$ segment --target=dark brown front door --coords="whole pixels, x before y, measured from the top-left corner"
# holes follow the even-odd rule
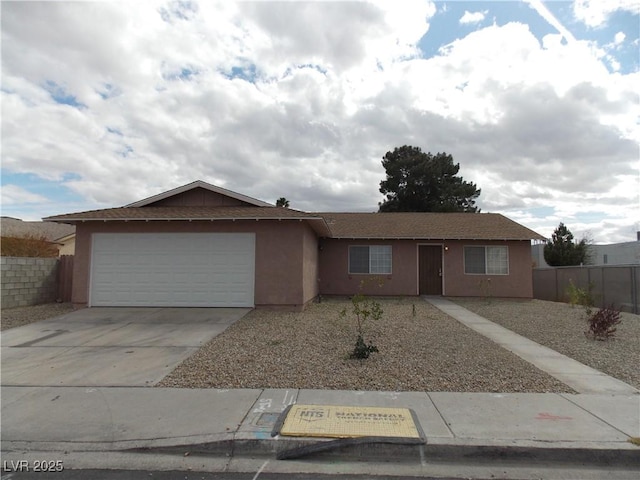
[[[419,247],[419,295],[442,295],[442,246],[423,245]]]

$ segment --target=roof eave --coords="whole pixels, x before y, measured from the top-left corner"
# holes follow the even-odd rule
[[[350,235],[340,236],[332,235],[326,238],[349,240],[408,240],[431,241],[529,241],[539,239],[537,238],[498,238],[480,237],[476,238],[462,237],[435,237],[413,236],[372,236],[362,235],[356,236]]]
[[[306,221],[313,222],[314,226],[313,229],[321,236],[325,234],[330,235],[330,230],[323,217],[293,217],[281,216],[269,217],[247,216],[237,216],[235,217],[173,217],[155,218],[125,217],[121,218],[107,217],[89,218],[73,217],[67,218],[47,217],[46,220],[52,222],[69,224],[74,225],[79,223],[96,222],[160,222],[183,221],[189,222],[196,221],[262,221],[266,220],[273,221]]]

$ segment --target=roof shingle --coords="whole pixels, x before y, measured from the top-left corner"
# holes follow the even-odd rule
[[[396,238],[441,240],[446,239],[517,240],[544,239],[541,235],[499,214],[481,213],[435,213],[413,212],[383,213],[309,213],[281,207],[241,207],[182,206],[178,207],[124,207],[89,211],[48,217],[44,220],[66,223],[74,223],[90,221],[201,220],[279,219],[312,220],[319,235],[337,238],[350,238],[391,239]]]
[[[386,239],[395,238],[424,239],[440,240],[444,239],[513,240],[545,240],[542,236],[535,232],[500,214],[484,213],[459,213],[396,212],[392,213],[320,213],[316,214],[325,218],[334,238],[382,238]]]
[[[252,219],[257,218],[265,219],[270,218],[274,219],[299,218],[318,218],[318,215],[280,207],[209,206],[173,206],[171,207],[123,207],[88,211],[47,217],[47,221],[77,222],[97,220],[208,220],[242,218]]]

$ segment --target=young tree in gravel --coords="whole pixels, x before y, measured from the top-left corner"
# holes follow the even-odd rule
[[[364,339],[364,326],[368,320],[378,321],[382,317],[383,311],[380,303],[372,299],[361,293],[358,293],[351,298],[352,303],[351,312],[355,319],[357,333],[357,337],[354,349],[350,355],[351,359],[365,359],[369,357],[371,353],[378,352],[378,348],[371,341],[367,344]],[[346,317],[348,313],[346,307],[340,313],[340,317]]]
[[[380,192],[386,196],[385,200],[379,204],[379,212],[480,212],[475,205],[475,201],[481,192],[474,183],[464,181],[461,177],[457,176],[460,168],[459,164],[454,164],[452,156],[445,153],[432,154],[423,152],[420,148],[405,145],[385,154],[381,163],[386,171],[387,179],[380,182]]]
[[[350,355],[351,359],[367,359],[372,353],[380,351],[370,340],[368,344],[364,342],[365,324],[371,321],[378,321],[382,318],[383,310],[380,303],[362,293],[366,283],[377,283],[380,288],[385,281],[377,277],[372,277],[367,280],[361,280],[359,287],[359,292],[351,298],[351,309],[345,307],[340,313],[340,318],[346,318],[350,312],[355,321],[357,337],[354,349]]]
[[[588,257],[588,249],[587,240],[583,239],[578,242],[574,242],[574,236],[564,224],[561,222],[552,235],[552,238],[546,244],[544,248],[544,258],[548,265],[553,266],[573,266],[587,263]]]

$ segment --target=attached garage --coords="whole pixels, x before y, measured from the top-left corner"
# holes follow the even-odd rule
[[[92,238],[90,283],[90,306],[149,306],[194,307],[254,307],[255,255],[255,234],[251,233],[93,233]]]

